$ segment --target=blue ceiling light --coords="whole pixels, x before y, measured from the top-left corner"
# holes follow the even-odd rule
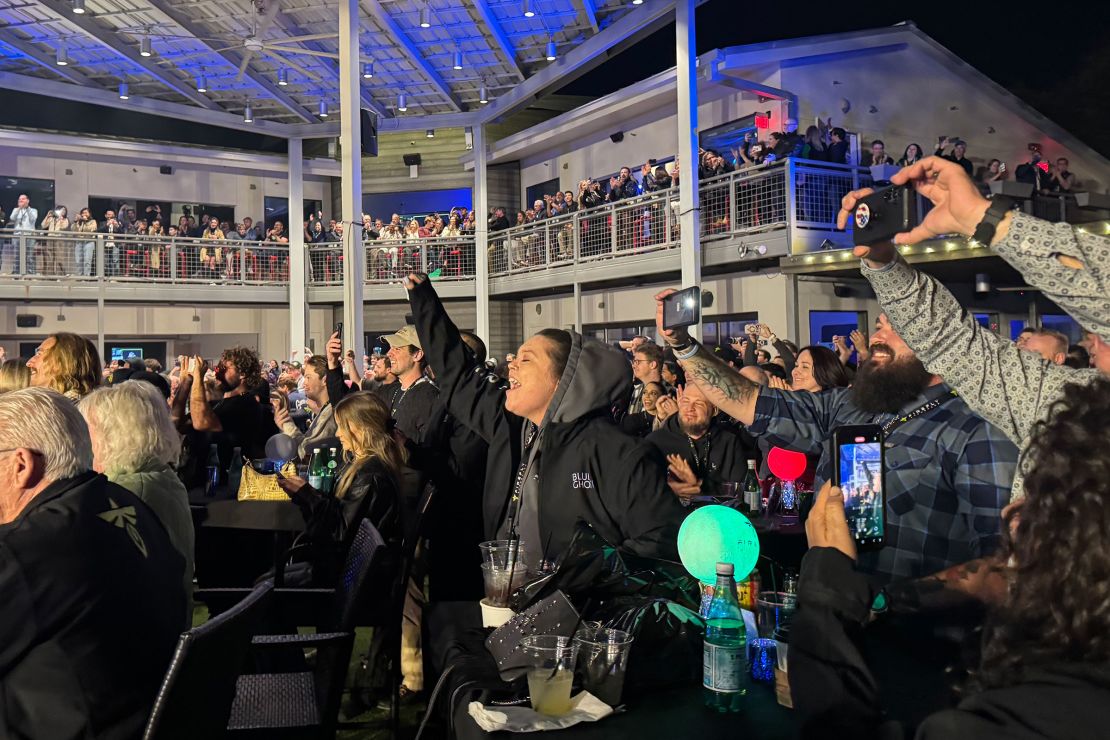
[[[431,11],[429,5],[425,4],[422,8],[420,12],[419,26],[422,28],[430,28],[431,24]]]
[[[327,118],[329,115],[328,109],[328,105],[326,101],[321,100],[319,104],[319,109],[318,114],[320,118]]]
[[[198,75],[196,79],[196,88],[197,92],[202,93],[208,92],[207,91],[206,79],[203,73]]]
[[[56,66],[68,66],[69,61],[66,44],[63,40],[56,51]]]
[[[244,109],[244,123],[253,123],[253,114],[252,107],[248,102]]]
[[[478,91],[479,101],[480,104],[486,104],[489,102],[488,97],[488,91],[486,85],[480,86]]]
[[[374,77],[374,61],[367,61],[363,65],[362,75],[364,79],[370,79]]]
[[[531,18],[536,15],[534,10],[532,9],[530,0],[522,0],[522,12],[523,16],[527,18]]]
[[[453,70],[463,70],[463,53],[458,49],[454,52],[453,61]]]
[[[288,77],[286,68],[282,67],[278,71],[277,85],[282,86],[288,86]]]
[[[402,92],[398,95],[397,110],[401,112],[407,111],[407,97],[406,93]]]
[[[128,83],[122,81],[119,85],[118,90],[119,98],[122,100],[129,100],[129,88]]]
[[[553,38],[549,38],[546,47],[546,57],[547,61],[552,62],[556,60],[558,55],[557,52],[557,47]]]

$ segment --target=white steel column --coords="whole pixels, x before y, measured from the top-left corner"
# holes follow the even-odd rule
[[[677,100],[678,122],[679,198],[680,258],[682,287],[701,284],[700,213],[698,167],[699,139],[698,134],[698,105],[696,55],[695,0],[678,0],[676,12]],[[690,327],[690,333],[700,338],[700,326]]]
[[[294,350],[300,353],[307,344],[307,315],[308,309],[306,293],[307,274],[306,267],[307,258],[304,241],[304,230],[300,227],[303,221],[303,142],[301,138],[289,138],[288,143],[288,204],[287,219],[289,223],[288,235],[289,261],[289,303],[290,325],[289,344],[290,352]]]
[[[339,0],[339,56],[341,127],[340,141],[341,157],[341,204],[343,227],[344,282],[343,289],[344,347],[353,349],[360,364],[363,351],[363,296],[365,276],[365,253],[361,223],[362,197],[361,166],[359,47],[359,0]]]
[[[488,251],[488,215],[486,145],[484,124],[479,123],[473,127],[474,169],[473,209],[475,214],[475,286],[476,320],[475,332],[490,347],[490,305]]]
[[[582,304],[581,283],[576,279],[573,285],[574,317],[574,325],[575,331],[581,334],[583,330],[582,313]]]

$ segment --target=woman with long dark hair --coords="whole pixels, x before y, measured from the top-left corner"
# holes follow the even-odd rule
[[[1110,492],[1110,379],[1100,378],[1089,384],[1069,384],[1033,429],[1023,460],[1025,498],[1003,511],[1005,542],[1002,552],[985,565],[968,564],[959,578],[978,581],[992,576],[1000,583],[995,603],[989,604],[980,657],[957,707],[930,714],[916,730],[918,740],[1105,737],[1110,721]],[[795,706],[803,718],[802,737],[898,738],[904,730],[883,717],[879,693],[898,693],[877,684],[858,644],[864,627],[874,616],[873,610],[896,609],[898,605],[878,601],[866,577],[854,571],[856,548],[845,518],[843,497],[839,489],[825,486],[807,522],[810,550],[803,562],[799,588],[799,610],[790,631],[790,673]]]

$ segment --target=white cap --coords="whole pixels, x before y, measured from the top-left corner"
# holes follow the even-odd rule
[[[716,565],[716,574],[719,576],[734,576],[734,564],[727,562],[718,562]]]
[[[754,470],[756,466],[755,461],[754,459],[748,459],[747,462],[747,468],[753,470]]]

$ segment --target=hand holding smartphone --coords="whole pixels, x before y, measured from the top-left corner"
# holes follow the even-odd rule
[[[832,436],[832,483],[841,488],[849,529],[860,551],[882,549],[886,537],[885,514],[885,465],[882,428],[875,424],[839,426]]]
[[[698,324],[700,320],[701,296],[700,287],[694,286],[669,295],[663,301],[663,329],[668,331]]]

